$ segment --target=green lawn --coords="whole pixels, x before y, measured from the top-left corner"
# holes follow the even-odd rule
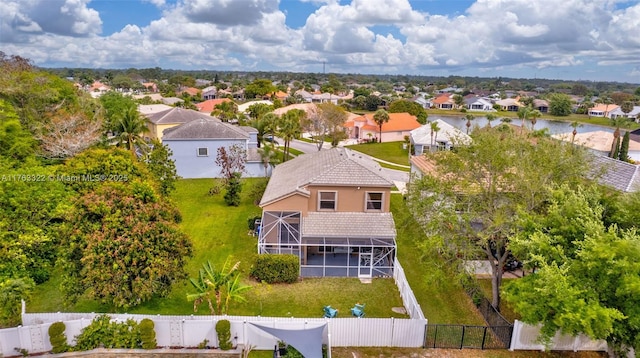
[[[376,158],[400,165],[409,166],[408,150],[402,147],[403,141],[398,141],[396,142],[372,143],[352,145],[346,147],[363,153]],[[397,169],[402,169],[397,167],[390,166],[390,168]]]
[[[209,197],[208,192],[212,184],[212,179],[180,180],[172,199],[177,203],[183,218],[181,226],[191,239],[194,253],[186,268],[191,277],[195,277],[202,264],[208,259],[215,265],[221,265],[229,255],[241,262],[241,270],[247,284],[256,285],[248,276],[248,271],[257,249],[257,239],[249,234],[248,219],[260,214],[261,210],[250,202],[247,194],[255,180],[251,179],[244,180],[243,201],[239,207],[229,207],[224,204],[222,194]],[[246,295],[247,303],[231,303],[229,315],[291,316],[296,317],[321,317],[323,305],[331,305],[339,310],[341,316],[349,314],[349,309],[357,302],[366,303],[366,317],[407,317],[392,312],[391,307],[402,306],[402,301],[392,279],[374,279],[371,284],[364,284],[353,278],[330,278],[326,279],[305,279],[293,285],[273,285],[262,290],[252,290]],[[75,311],[86,312],[119,312],[113,308],[85,299],[70,307],[64,307],[64,301],[58,290],[59,276],[54,274],[52,280],[38,287],[33,299],[27,306],[29,312]],[[152,314],[193,314],[193,305],[186,300],[186,295],[194,289],[185,281],[176,285],[168,297],[154,299],[125,312]],[[196,314],[208,314],[207,306],[202,306]]]

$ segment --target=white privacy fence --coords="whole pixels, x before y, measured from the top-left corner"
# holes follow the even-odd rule
[[[392,347],[422,347],[427,321],[416,319],[372,318],[294,318],[227,316],[166,316],[115,314],[110,314],[111,320],[124,321],[131,319],[138,321],[148,318],[154,321],[158,347],[196,347],[207,338],[210,346],[218,346],[215,325],[220,319],[228,319],[231,324],[232,345],[252,345],[258,350],[272,350],[279,340],[249,323],[276,328],[298,330],[316,328],[326,324],[323,334],[323,343],[333,347],[373,347],[377,346]],[[49,342],[48,329],[53,322],[64,321],[66,328],[65,332],[69,344],[75,344],[74,337],[80,334],[82,328],[88,326],[97,314],[89,313],[24,313],[23,318],[23,327],[0,330],[0,353],[4,356],[18,355],[14,348],[26,349],[31,353],[50,352],[51,346]]]
[[[404,270],[396,257],[394,261],[394,270],[393,277],[402,298],[404,306],[411,319],[416,319],[425,320],[425,317],[419,304],[411,288],[405,275]]]
[[[595,341],[584,335],[579,335],[575,337],[558,332],[552,340],[551,345],[547,348],[551,350],[582,351],[607,351],[607,342],[603,340]],[[514,324],[510,350],[544,350],[545,346],[539,343],[538,340],[540,329],[540,325],[529,325],[516,320]]]

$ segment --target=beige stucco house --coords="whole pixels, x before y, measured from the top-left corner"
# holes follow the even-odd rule
[[[296,254],[300,259],[300,276],[334,276],[367,277],[392,275],[396,248],[396,230],[390,207],[390,191],[393,183],[385,177],[381,167],[369,158],[345,148],[335,148],[302,156],[276,166],[260,203],[263,212],[259,231],[258,252],[262,254]]]

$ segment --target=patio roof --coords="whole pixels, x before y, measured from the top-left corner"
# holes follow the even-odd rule
[[[307,216],[302,218],[302,237],[322,237],[345,238],[396,238],[395,224],[391,213],[374,213],[352,212],[309,212]]]

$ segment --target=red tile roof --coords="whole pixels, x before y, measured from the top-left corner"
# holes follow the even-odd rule
[[[206,113],[209,113],[213,111],[216,105],[225,102],[231,102],[231,99],[227,98],[222,98],[218,99],[214,99],[206,100],[206,101],[195,104],[195,105],[198,109],[198,111]]]

